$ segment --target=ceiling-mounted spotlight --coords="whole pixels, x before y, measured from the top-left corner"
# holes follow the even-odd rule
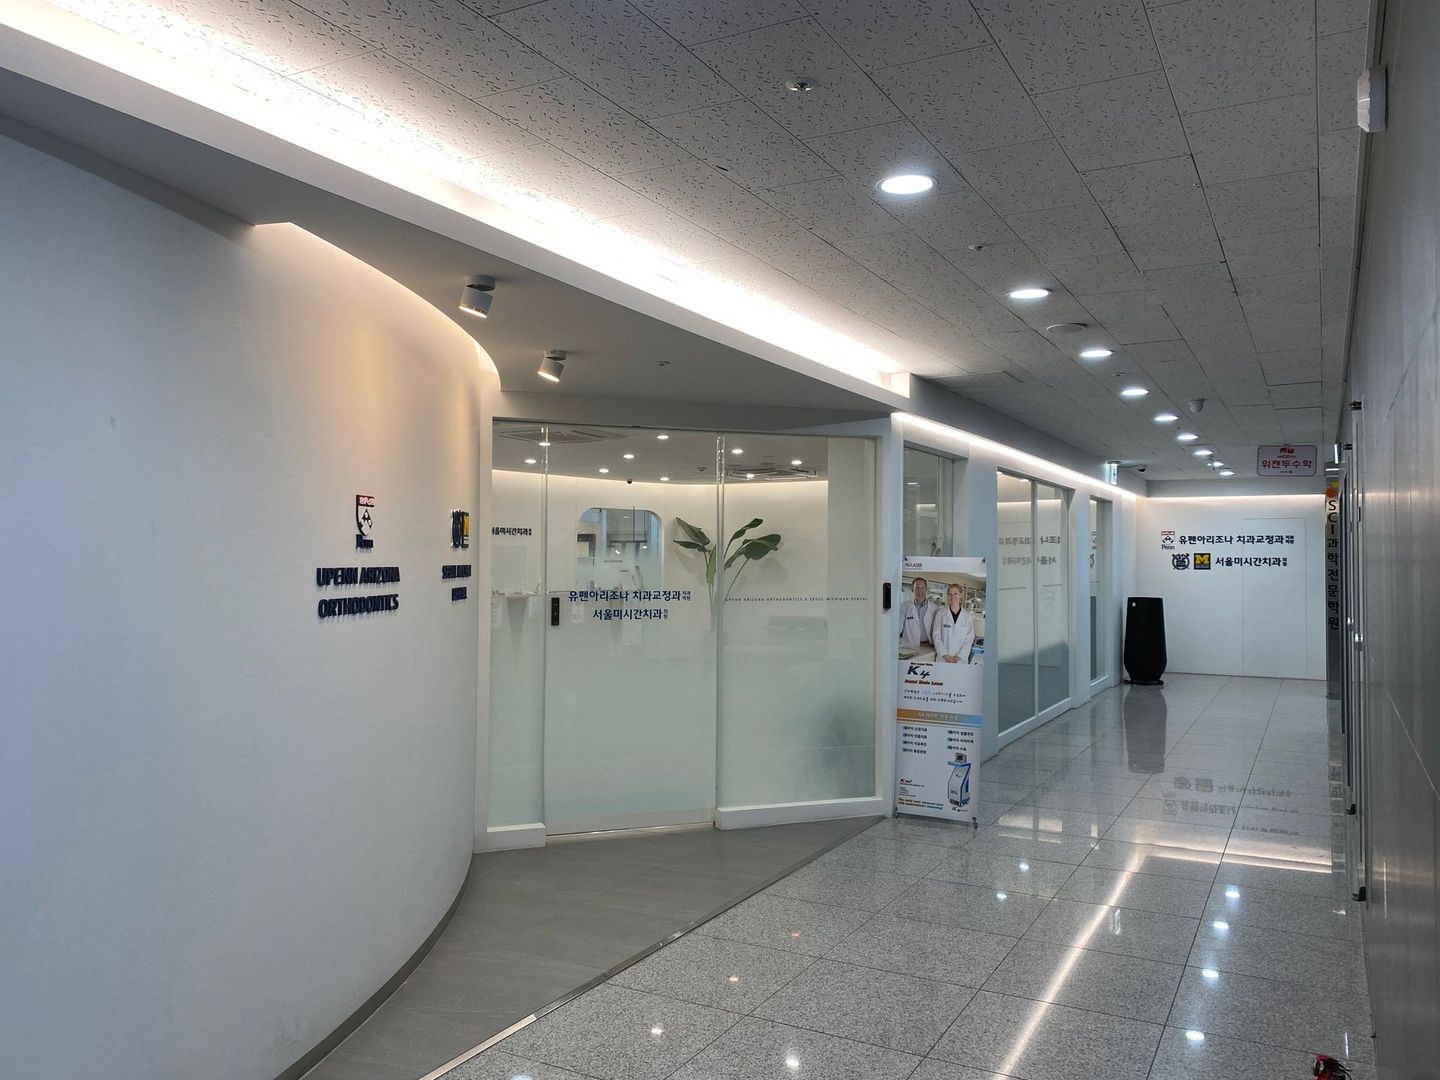
[[[461,310],[476,317],[487,318],[493,299],[493,292],[496,284],[493,276],[485,275],[477,275],[471,277],[463,288],[459,306]]]
[[[1038,287],[1027,287],[1011,290],[1008,294],[1009,298],[1013,300],[1026,301],[1043,299],[1051,294],[1051,290]]]
[[[1203,398],[1190,399],[1186,404],[1187,410],[1194,414],[1200,413],[1203,409],[1207,400]]]
[[[545,352],[537,372],[540,377],[554,383],[558,383],[563,373],[565,359],[567,354],[565,350],[552,349]]]
[[[886,194],[897,195],[914,195],[926,192],[935,187],[936,182],[934,177],[922,174],[907,173],[888,176],[881,180],[878,185],[879,189]]]

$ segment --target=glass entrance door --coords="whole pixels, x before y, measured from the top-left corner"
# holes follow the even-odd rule
[[[544,802],[546,829],[550,834],[706,822],[713,820],[716,788],[716,637],[705,555],[689,544],[713,543],[719,534],[718,440],[713,434],[551,426],[547,448],[545,504],[547,615],[544,687]]]

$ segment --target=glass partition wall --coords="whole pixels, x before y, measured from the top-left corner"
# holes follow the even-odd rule
[[[717,809],[875,795],[875,692],[877,614],[871,593],[876,575],[875,447],[871,439],[681,432],[500,422],[495,435],[489,827],[543,827],[548,834],[711,821]]]
[[[998,565],[995,572],[997,599],[996,650],[999,666],[999,731],[1002,736],[1069,699],[1069,609],[1067,492],[1060,488],[1002,471],[997,476]]]
[[[953,518],[952,495],[954,484],[954,462],[951,458],[906,446],[903,452],[903,479],[902,512],[903,554],[910,555],[950,556],[954,554],[952,535]]]

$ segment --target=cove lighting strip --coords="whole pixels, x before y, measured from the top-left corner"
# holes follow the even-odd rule
[[[909,413],[898,413],[897,415],[906,426],[912,426],[946,437],[964,441],[976,448],[1009,460],[1030,471],[1047,474],[1049,478],[1059,479],[1078,487],[1105,491],[1133,500],[1140,497],[1137,493],[1002,444],[951,426]]]
[[[1325,496],[1322,492],[1308,493],[1297,493],[1293,492],[1270,494],[1250,492],[1231,495],[1188,496],[1147,496],[1154,501],[1179,502],[1202,502],[1217,501],[1230,502],[1246,499],[1259,499],[1272,500],[1285,499],[1308,500],[1323,500]]]

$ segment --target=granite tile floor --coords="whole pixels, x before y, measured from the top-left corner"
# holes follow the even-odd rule
[[[1356,1080],[1374,1080],[1360,918],[1346,883],[1338,724],[1321,682],[1178,675],[1161,688],[1115,688],[1009,745],[977,771],[981,828],[914,818],[887,819],[449,1071],[446,1080],[623,1080],[843,1080],[996,1080],[1054,1080],[1080,1075],[1133,1080],[1278,1080],[1308,1076],[1316,1052],[1344,1058]]]

